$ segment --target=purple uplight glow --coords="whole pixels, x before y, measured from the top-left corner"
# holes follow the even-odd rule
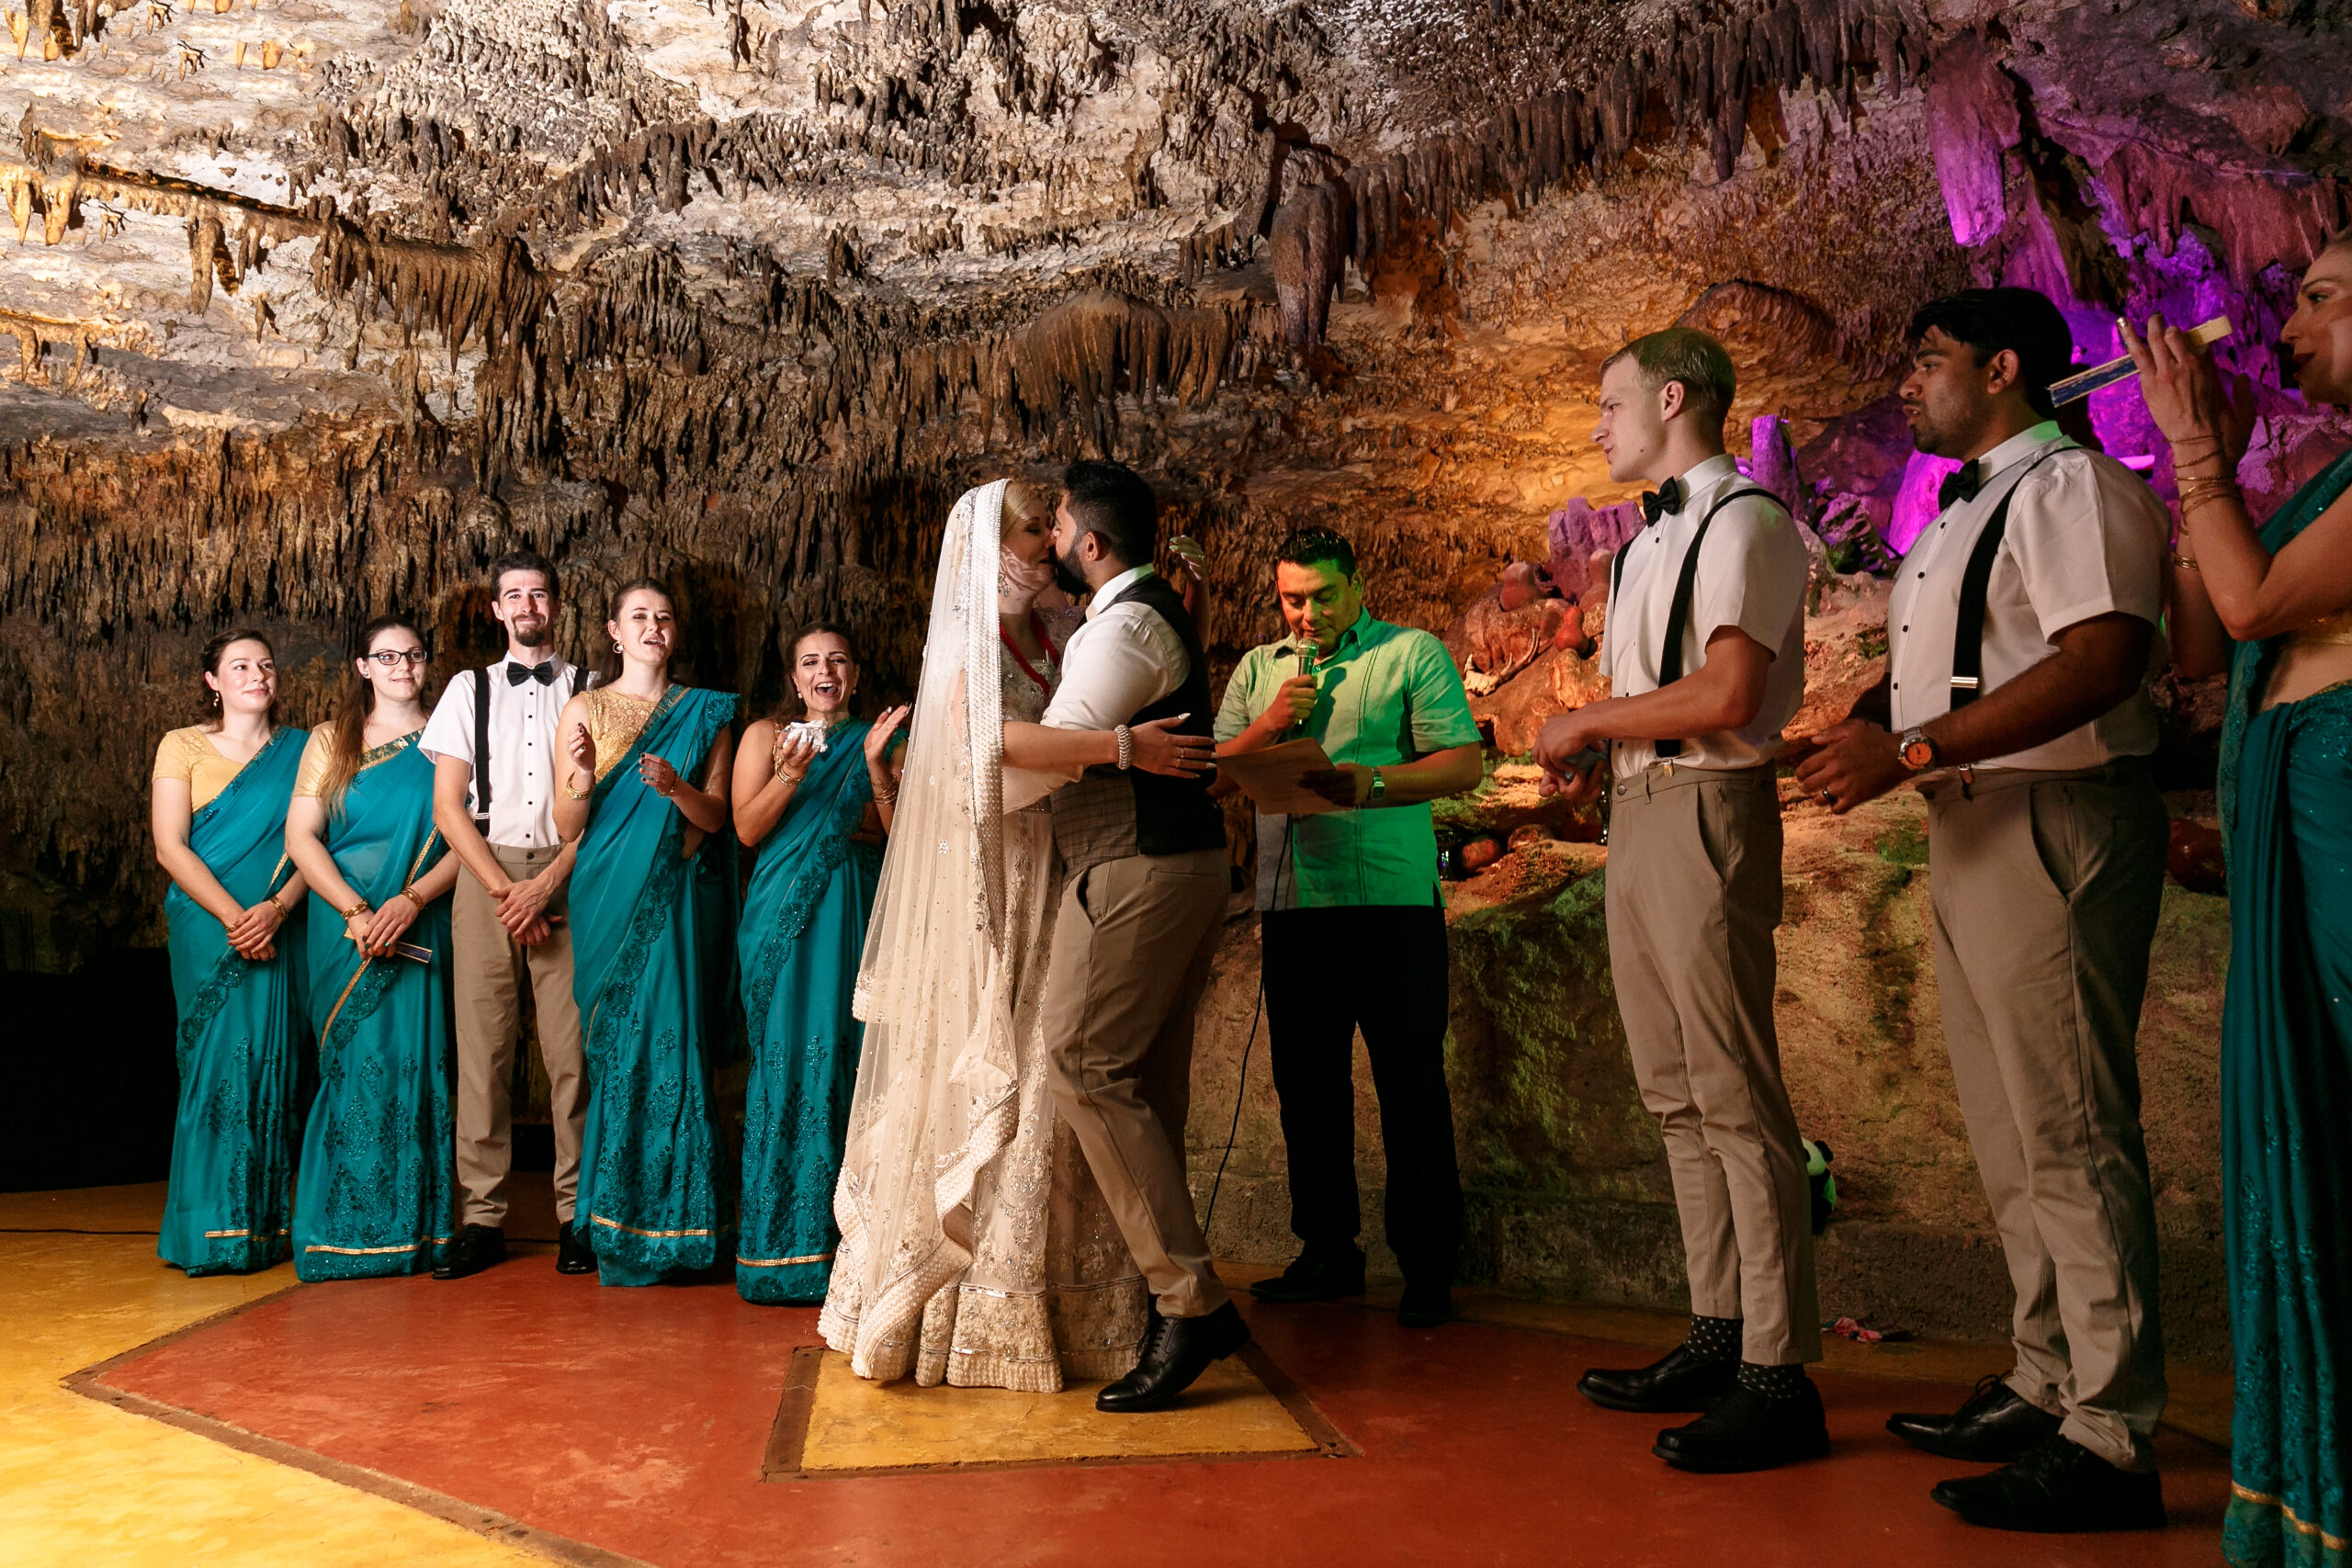
[[[1900,554],[1907,551],[1939,513],[1938,491],[1945,477],[1958,470],[1960,463],[1915,450],[1910,454],[1884,534],[1888,546]]]

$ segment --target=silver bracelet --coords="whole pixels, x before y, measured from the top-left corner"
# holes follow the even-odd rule
[[[1116,767],[1121,771],[1129,771],[1133,759],[1133,745],[1132,731],[1127,725],[1119,725],[1114,730],[1116,744]]]

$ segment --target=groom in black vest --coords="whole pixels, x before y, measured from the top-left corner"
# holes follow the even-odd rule
[[[1179,592],[1153,569],[1158,526],[1156,501],[1142,478],[1116,463],[1080,461],[1069,468],[1052,543],[1065,588],[1091,594],[1085,622],[1064,649],[1061,682],[1039,725],[1007,724],[1003,741],[1006,765],[1060,773],[1073,781],[1051,796],[1056,840],[1066,878],[1050,953],[1044,1016],[1057,1109],[1071,1127],[1154,1296],[1154,1305],[1137,1367],[1099,1394],[1098,1408],[1120,1413],[1157,1409],[1171,1402],[1210,1364],[1245,1345],[1250,1334],[1213,1269],[1187,1181],[1183,1151],[1195,1007],[1204,989],[1231,886],[1222,815],[1206,793],[1212,706],[1203,647]],[[1136,770],[1132,726],[1174,719],[1182,753],[1204,771],[1166,775]]]

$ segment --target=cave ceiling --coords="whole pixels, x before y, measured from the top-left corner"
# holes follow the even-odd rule
[[[756,691],[776,679],[774,631],[818,613],[856,621],[888,680],[911,678],[920,604],[947,502],[966,483],[1105,453],[1142,467],[1245,599],[1273,538],[1308,519],[1342,525],[1363,544],[1384,615],[1442,626],[1515,558],[1543,558],[1546,514],[1576,496],[1619,500],[1588,446],[1593,369],[1627,335],[1686,318],[1726,338],[1744,374],[1738,415],[1788,418],[1816,502],[1884,505],[1902,468],[1883,417],[1910,309],[1969,282],[2029,282],[2061,296],[2090,353],[2118,309],[2235,312],[2232,362],[2276,385],[2264,346],[2318,237],[2346,218],[2352,67],[2340,0],[1913,1],[1324,0],[0,0],[0,872],[82,887],[135,883],[143,754],[183,713],[192,643],[233,617],[261,621],[320,663],[367,615],[406,607],[455,649],[485,645],[480,569],[518,539],[566,560],[575,647],[597,585],[648,569],[681,583],[705,682]],[[2274,395],[2267,457],[2283,485],[2315,426]],[[1272,623],[1244,602],[1220,637],[1227,656]],[[85,798],[60,798],[61,757],[91,779]],[[327,676],[296,674],[295,698],[316,705]]]

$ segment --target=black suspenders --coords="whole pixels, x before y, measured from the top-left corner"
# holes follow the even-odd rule
[[[1954,710],[1972,703],[1982,694],[1983,632],[1990,575],[2004,538],[2009,508],[2016,491],[2034,468],[2069,447],[2060,447],[2035,459],[2007,489],[1973,546],[1961,581],[1951,664],[1950,707]]]
[[[487,840],[492,791],[489,765],[489,711],[492,691],[490,672],[501,667],[495,664],[489,670],[475,671],[474,777],[475,823],[478,829]]]
[[[1752,496],[1783,506],[1780,499],[1770,491],[1752,486],[1733,491],[1715,501],[1701,520],[1683,559],[1671,603],[1661,657],[1658,687],[1663,688],[1682,678],[1682,645],[1688,625],[1700,553],[1708,529],[1715,514],[1733,501]],[[1665,739],[1655,742],[1655,752],[1661,760],[1679,755],[1683,746],[1681,739]],[[1622,580],[1625,550],[1621,548],[1612,565],[1611,601],[1613,607]]]
[[[474,671],[476,685],[476,711],[474,722],[474,817],[477,829],[487,840],[492,791],[489,765],[490,749],[489,710],[492,690],[490,675],[502,670],[506,660],[503,659],[496,665]],[[562,681],[563,692],[554,699],[560,704],[569,698],[573,677],[568,676]],[[560,766],[552,755],[549,760],[551,766]]]

